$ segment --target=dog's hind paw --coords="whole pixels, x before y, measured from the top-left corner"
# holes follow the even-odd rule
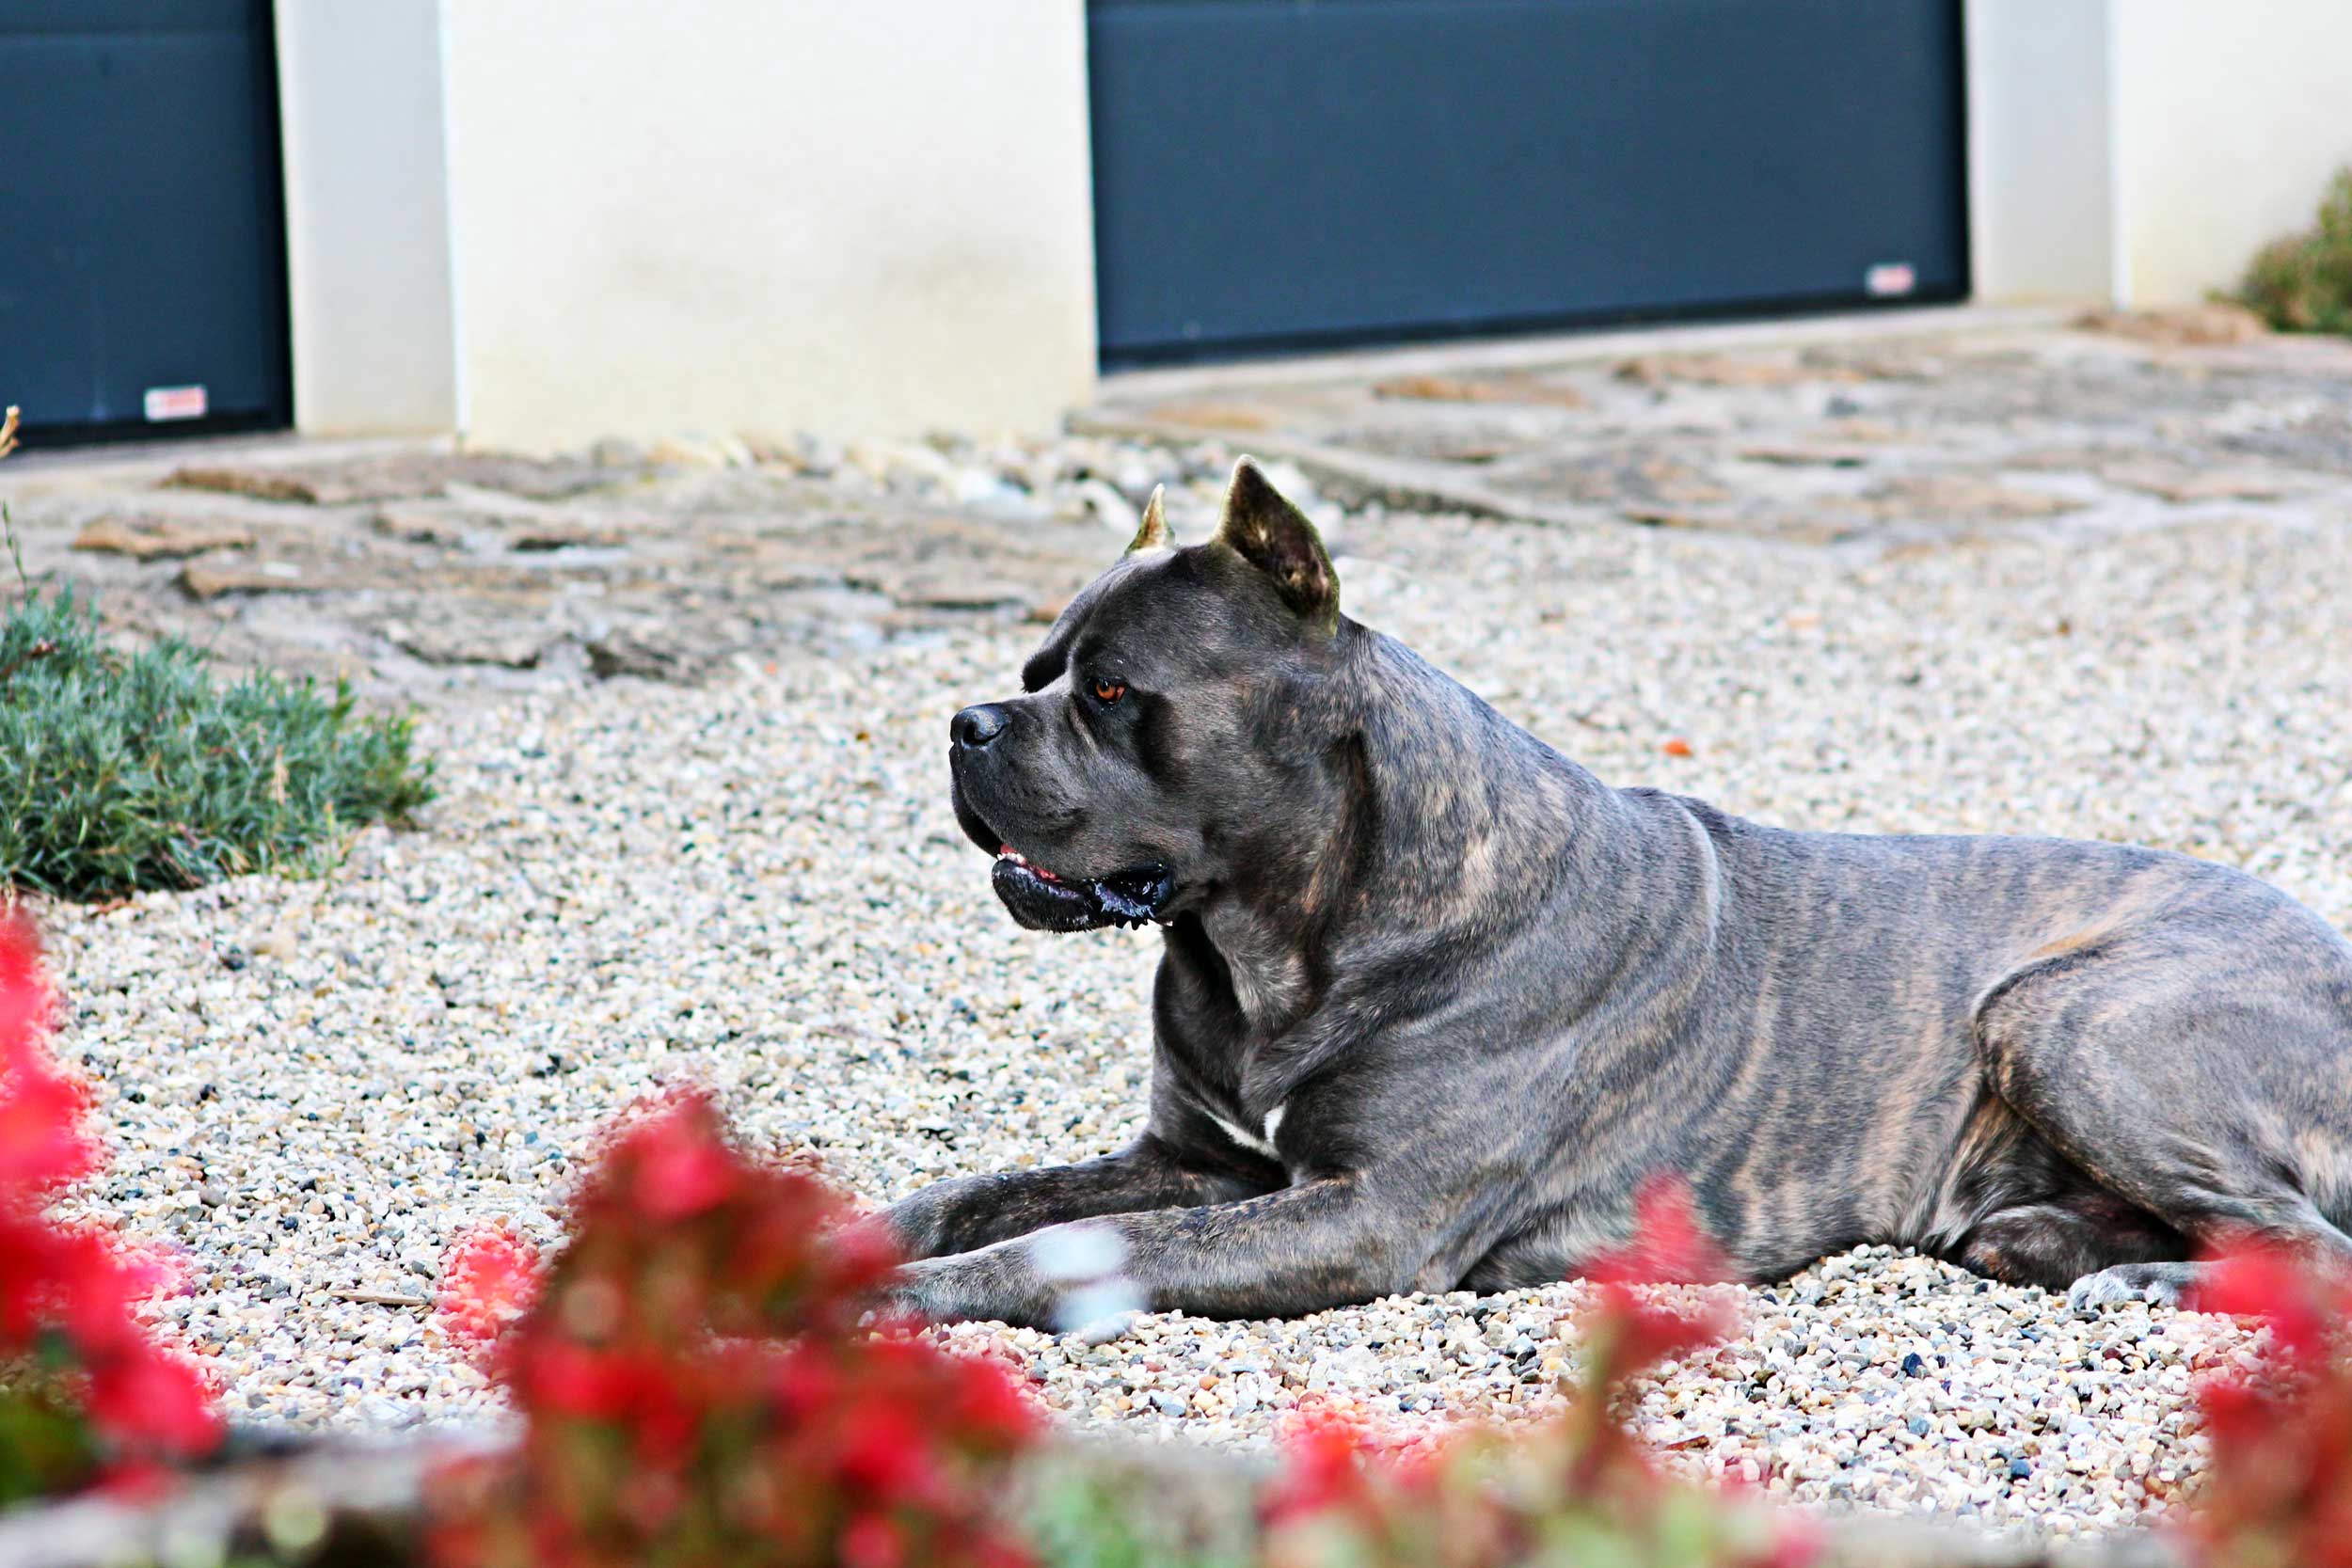
[[[2069,1309],[2084,1313],[2112,1305],[2139,1302],[2167,1307],[2180,1307],[2197,1276],[2200,1265],[2185,1262],[2152,1262],[2117,1265],[2077,1279],[2068,1292]]]

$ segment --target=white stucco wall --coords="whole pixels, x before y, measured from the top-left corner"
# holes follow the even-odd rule
[[[317,434],[457,429],[482,444],[556,448],[611,434],[815,430],[836,435],[1041,427],[1091,394],[1095,360],[1083,0],[677,0],[657,8],[612,0],[404,0],[373,7],[286,0],[278,4],[297,421]],[[2260,243],[2308,221],[2328,174],[2352,154],[2352,0],[1967,0],[1972,230],[1977,293],[1986,300],[2185,301],[2233,283]]]
[[[2117,245],[2109,92],[2109,0],[1970,0],[1965,8],[1970,225],[1973,283],[1977,298],[2002,303],[2103,300],[2109,293]]]
[[[444,154],[437,7],[430,0],[358,5],[294,0],[275,6],[288,229],[289,295],[295,414],[301,429],[318,434],[449,431],[458,420]]]
[[[2266,239],[2311,224],[2328,174],[2352,161],[2352,0],[2109,0],[2115,8],[2113,83],[2119,170],[2119,206],[2126,244],[2119,266],[2119,294],[2129,303],[2148,305],[2198,299],[2209,289],[2234,286],[2252,252]]]
[[[2236,284],[2250,255],[2269,238],[2310,224],[2329,173],[2352,161],[2352,0],[1968,0],[1972,245],[1978,297],[2002,302],[2072,297],[2146,306],[2190,302]]]
[[[673,0],[658,8],[618,0],[449,0],[445,30],[453,252],[466,436],[485,444],[552,448],[612,433],[812,429],[835,434],[1034,428],[1089,396],[1094,372],[1092,256],[1082,0]]]

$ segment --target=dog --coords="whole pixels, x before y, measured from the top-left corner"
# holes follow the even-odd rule
[[[1160,927],[1149,1123],[1133,1145],[1084,1163],[940,1181],[882,1213],[906,1259],[892,1297],[923,1316],[1055,1326],[1069,1259],[1107,1243],[1137,1306],[1231,1319],[1292,1316],[1406,1291],[1495,1291],[1564,1279],[1628,1236],[1638,1193],[1661,1172],[1685,1182],[1702,1225],[1742,1277],[1772,1280],[1855,1243],[1906,1244],[2001,1281],[2068,1290],[2077,1309],[2133,1297],[2177,1303],[2225,1238],[2262,1238],[2338,1263],[2352,1248],[2352,944],[2291,897],[2233,868],[2143,847],[2029,837],[1844,835],[1770,829],[1659,789],[1610,787],[1398,643],[1342,614],[1334,565],[1311,523],[1243,458],[1210,543],[1177,547],[1156,493],[1126,554],[1068,606],[1021,673],[1023,695],[955,714],[949,753],[955,816],[993,863],[993,889],[1021,926],[1056,932],[1149,923]]]

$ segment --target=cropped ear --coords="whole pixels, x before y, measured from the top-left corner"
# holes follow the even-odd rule
[[[1270,578],[1287,604],[1306,620],[1327,631],[1337,625],[1340,582],[1320,536],[1307,517],[1275,489],[1252,457],[1242,456],[1235,465],[1216,542],[1231,549]]]
[[[1172,536],[1164,517],[1163,503],[1164,486],[1155,486],[1142,514],[1139,528],[1124,552],[1128,556],[1174,547]]]

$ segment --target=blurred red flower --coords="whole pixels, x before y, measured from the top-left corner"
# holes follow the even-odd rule
[[[462,1237],[444,1260],[436,1304],[439,1320],[455,1339],[485,1346],[523,1315],[535,1299],[540,1287],[541,1260],[535,1246],[501,1224],[479,1228]]]
[[[860,1327],[869,1291],[895,1265],[873,1226],[859,1223],[807,1172],[752,1160],[735,1147],[707,1096],[676,1093],[649,1103],[614,1132],[568,1209],[568,1242],[544,1262],[514,1237],[492,1231],[462,1239],[444,1270],[443,1318],[453,1335],[490,1335],[489,1358],[527,1424],[511,1458],[469,1465],[446,1476],[437,1495],[434,1552],[445,1568],[621,1568],[651,1560],[913,1568],[1020,1568],[1025,1553],[994,1513],[1002,1471],[1038,1426],[1030,1401],[998,1366],[950,1357],[906,1335]]]
[[[1726,1265],[1699,1227],[1687,1189],[1671,1179],[1648,1183],[1638,1198],[1636,1232],[1625,1248],[1593,1261],[1583,1272],[1599,1284],[1597,1307],[1582,1324],[1583,1369],[1558,1418],[1509,1433],[1470,1426],[1404,1454],[1379,1452],[1384,1437],[1352,1414],[1326,1408],[1310,1409],[1286,1436],[1284,1468],[1264,1498],[1265,1568],[1510,1568],[1538,1560],[1674,1562],[1699,1568],[1799,1568],[1821,1554],[1820,1533],[1808,1523],[1717,1492],[1667,1481],[1657,1473],[1610,1409],[1627,1380],[1654,1360],[1710,1342],[1730,1326],[1729,1309],[1716,1304],[1689,1316],[1652,1303],[1636,1285],[1657,1281],[1701,1282],[1724,1278]]]
[[[1585,1260],[1578,1272],[1585,1279],[1613,1284],[1720,1283],[1733,1277],[1729,1261],[1699,1224],[1694,1199],[1686,1181],[1677,1176],[1663,1173],[1645,1181],[1635,1196],[1635,1233],[1624,1246]]]
[[[58,1222],[48,1210],[63,1187],[98,1168],[97,1148],[82,1128],[87,1098],[81,1085],[57,1068],[45,1047],[53,999],[31,927],[19,910],[0,910],[0,1375],[14,1363],[28,1376],[0,1376],[0,1499],[100,1481],[153,1476],[157,1460],[199,1455],[217,1443],[221,1428],[211,1386],[193,1362],[162,1345],[137,1313],[141,1305],[174,1277],[159,1259],[125,1246],[112,1231],[96,1224]],[[64,1452],[34,1440],[21,1449],[14,1434],[35,1431],[41,1422],[8,1419],[10,1403],[62,1412],[83,1435]]]
[[[2249,1235],[2223,1246],[2188,1303],[2193,1308],[2259,1319],[2268,1327],[2270,1354],[2255,1370],[2231,1370],[2201,1380],[2197,1398],[2213,1448],[2209,1466],[2183,1527],[2193,1559],[2210,1568],[2352,1568],[2352,1282],[2342,1261],[2322,1261]]]

